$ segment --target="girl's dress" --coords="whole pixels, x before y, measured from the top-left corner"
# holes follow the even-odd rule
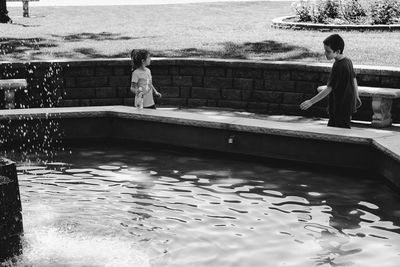
[[[136,69],[132,74],[132,77],[131,82],[139,84],[138,85],[138,87],[141,87],[143,91],[143,107],[149,107],[155,105],[155,103],[153,97],[153,91],[150,85],[152,84],[152,80],[151,71],[147,68],[143,69],[145,70],[140,69]],[[136,104],[136,100],[135,98],[135,102]]]

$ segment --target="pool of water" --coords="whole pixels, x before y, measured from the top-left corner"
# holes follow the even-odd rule
[[[24,223],[24,253],[10,265],[24,266],[256,266],[397,266],[400,259],[400,196],[377,179],[360,174],[338,172],[262,161],[227,158],[221,155],[195,154],[151,147],[135,147],[115,145],[91,145],[86,147],[76,146],[42,161],[27,163],[18,162],[18,168]]]

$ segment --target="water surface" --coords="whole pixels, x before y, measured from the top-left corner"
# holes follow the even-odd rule
[[[264,161],[232,159],[217,155],[202,155],[148,147],[113,146],[75,147],[42,162],[20,163],[18,167],[25,233],[24,254],[18,260],[17,266],[253,266],[397,266],[400,259],[400,199],[398,195],[375,177],[353,174],[339,174],[330,170],[321,170]]]

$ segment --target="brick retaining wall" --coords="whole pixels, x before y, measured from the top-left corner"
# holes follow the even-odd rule
[[[230,108],[260,113],[296,115],[326,117],[326,100],[319,103],[310,110],[306,112],[299,110],[299,105],[302,101],[315,95],[317,86],[325,84],[332,64],[316,63],[282,62],[269,62],[234,60],[204,59],[171,59],[157,58],[152,60],[151,68],[153,77],[153,83],[164,96],[157,100],[159,106],[170,106],[193,107],[202,106]],[[71,60],[47,62],[12,63],[0,62],[0,78],[27,78],[29,93],[17,95],[19,103],[27,102],[30,107],[107,105],[133,105],[133,95],[129,92],[130,80],[130,59],[97,59],[93,60]],[[400,68],[363,66],[355,66],[359,85],[364,86],[377,86],[393,88],[400,88]],[[372,113],[371,106],[371,99],[364,98],[362,107],[353,118],[363,120],[371,120]],[[394,122],[400,122],[400,100],[395,100],[393,107],[393,116]]]

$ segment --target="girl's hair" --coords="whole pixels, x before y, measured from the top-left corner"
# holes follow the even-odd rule
[[[132,72],[133,71],[141,66],[142,66],[143,62],[141,61],[146,60],[146,58],[150,55],[149,51],[145,50],[137,50],[133,49],[131,52]]]

